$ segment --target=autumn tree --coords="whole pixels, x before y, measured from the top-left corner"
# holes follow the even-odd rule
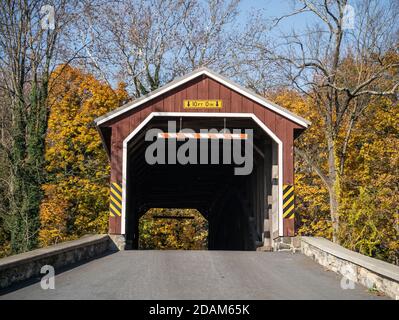
[[[394,263],[399,265],[399,213],[398,209],[399,197],[399,155],[398,151],[399,139],[399,110],[396,99],[383,98],[370,103],[362,119],[353,129],[352,137],[348,143],[348,156],[346,162],[346,170],[342,178],[343,191],[342,204],[342,209],[345,213],[342,217],[340,236],[343,245],[358,252]]]
[[[257,30],[259,36],[254,36],[254,42],[245,44],[258,54],[260,61],[272,64],[286,84],[294,87],[302,94],[309,98],[314,109],[321,117],[319,130],[323,133],[323,138],[318,145],[304,144],[302,148],[296,148],[296,154],[309,164],[323,182],[328,191],[329,196],[330,216],[333,229],[333,240],[339,243],[339,233],[343,186],[342,177],[345,172],[349,143],[352,137],[354,126],[365,117],[365,111],[372,101],[381,97],[393,97],[398,94],[399,80],[399,62],[397,58],[399,17],[398,8],[395,1],[380,2],[375,0],[357,1],[335,0],[331,1],[313,0],[299,0],[294,2],[295,6],[293,12],[275,19],[267,28],[260,26]],[[305,30],[297,29],[288,32],[282,30],[278,37],[271,38],[263,35],[265,30],[269,30],[289,21],[292,16],[308,17],[310,22]],[[318,152],[314,152],[317,145]]]
[[[23,1],[0,1],[0,92],[2,121],[0,146],[1,158],[5,163],[1,168],[4,172],[2,184],[6,187],[2,192],[1,221],[4,227],[10,235],[11,251],[17,253],[29,250],[36,246],[39,226],[39,207],[42,196],[41,184],[45,181],[44,160],[44,144],[47,125],[48,109],[47,100],[49,88],[49,75],[54,64],[54,58],[58,51],[58,43],[64,28],[68,25],[71,9],[74,5],[74,1],[58,0],[50,2],[38,0],[34,1],[27,0]],[[6,110],[7,115],[5,117],[2,110]]]
[[[329,196],[328,189],[312,166],[301,157],[295,154],[295,209],[297,213],[295,222],[298,234],[316,236],[332,239],[332,232],[329,205]],[[273,91],[269,91],[268,94],[269,99],[297,114],[300,114],[310,120],[312,124],[296,141],[297,148],[307,148],[309,153],[313,153],[326,158],[325,150],[320,148],[324,141],[324,137],[322,129],[323,125],[323,119],[312,103],[312,99],[292,89],[281,89]],[[322,170],[328,170],[326,161],[323,165]]]
[[[352,134],[348,142],[345,165],[346,169],[341,177],[342,192],[341,201],[341,219],[339,235],[342,245],[352,250],[393,263],[398,264],[399,260],[398,249],[399,219],[397,207],[399,191],[398,179],[399,175],[399,153],[397,153],[399,112],[396,99],[380,98],[373,101],[365,108],[364,115],[352,128]],[[296,222],[298,234],[332,238],[332,227],[329,215],[329,198],[328,189],[308,161],[297,155],[295,161],[296,209],[297,214]],[[301,135],[297,142],[297,147],[305,148],[321,157],[325,157],[325,148],[319,149],[324,140],[323,129],[323,119],[313,106],[312,99],[293,90],[282,89],[268,94],[270,99],[294,112],[300,113],[312,122],[312,126]],[[326,161],[320,169],[327,170],[327,165]]]
[[[45,198],[41,205],[40,218],[41,222],[40,239],[42,245],[52,244],[67,239],[75,238],[88,233],[106,233],[108,224],[109,188],[109,166],[107,156],[104,150],[93,120],[98,117],[121,105],[126,100],[126,92],[122,84],[114,91],[109,85],[95,79],[92,75],[86,74],[78,69],[67,66],[61,66],[51,74],[52,90],[49,97],[50,109],[48,130],[46,138],[46,151],[45,155],[46,167],[49,177],[49,182],[44,185]]]

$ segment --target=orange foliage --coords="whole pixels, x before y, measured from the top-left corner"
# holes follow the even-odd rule
[[[61,66],[52,74],[49,100],[50,104],[50,112],[46,144],[46,167],[51,181],[43,187],[46,194],[41,207],[41,222],[40,239],[42,246],[58,242],[62,240],[81,236],[87,233],[107,233],[109,196],[109,163],[93,120],[117,107],[125,101],[127,97],[124,85],[120,84],[116,90],[77,69],[67,66]]]

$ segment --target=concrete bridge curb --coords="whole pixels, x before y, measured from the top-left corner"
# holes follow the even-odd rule
[[[290,248],[299,247],[303,254],[309,257],[327,269],[343,275],[349,280],[381,292],[394,299],[399,299],[399,267],[346,249],[323,238],[299,237],[290,239]],[[117,237],[110,235],[97,235],[85,236],[80,239],[67,242],[0,259],[0,290],[21,281],[40,276],[40,271],[43,265],[50,265],[57,269],[82,261],[88,260],[97,257],[109,250],[122,250],[125,244]]]
[[[114,245],[109,236],[105,234],[93,235],[85,236],[79,239],[65,242],[47,247],[0,259],[0,289],[5,288],[15,283],[41,275],[40,271],[43,265],[52,265],[55,269],[67,266],[75,263],[93,258],[100,255],[108,250],[113,248]]]
[[[301,237],[301,250],[303,254],[310,257],[321,265],[330,270],[343,275],[349,280],[367,287],[372,290],[377,290],[394,299],[399,299],[399,267],[389,263],[363,255],[359,253],[349,250],[326,239],[315,237]]]

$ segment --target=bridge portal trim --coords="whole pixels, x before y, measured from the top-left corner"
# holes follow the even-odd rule
[[[251,119],[268,135],[277,143],[278,147],[278,226],[278,233],[280,237],[283,236],[283,142],[274,134],[272,130],[265,125],[254,113],[222,113],[174,112],[153,112],[145,118],[123,141],[123,151],[122,174],[122,206],[121,229],[121,234],[125,235],[126,231],[126,209],[127,163],[127,158],[128,144],[133,137],[138,133],[155,117],[214,117]]]

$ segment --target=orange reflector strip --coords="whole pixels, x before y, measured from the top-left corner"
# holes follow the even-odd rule
[[[158,133],[158,138],[169,139],[218,139],[239,140],[245,140],[248,138],[248,134],[244,134],[224,133],[188,133],[181,132],[177,133]]]

